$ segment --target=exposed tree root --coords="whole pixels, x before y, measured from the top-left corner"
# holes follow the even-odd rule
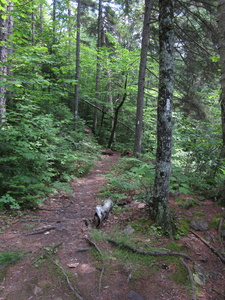
[[[203,238],[195,232],[191,230],[189,231],[192,233],[202,241],[206,246],[210,248],[212,252],[218,256],[223,263],[225,263],[225,257],[215,248]]]
[[[27,236],[39,234],[41,234],[51,230],[54,230],[58,227],[52,226],[51,227],[47,227],[37,231],[31,233],[25,234]]]
[[[197,300],[196,290],[194,281],[192,272],[188,264],[182,259],[180,259],[181,263],[184,265],[188,272],[190,281],[191,282],[192,294],[192,300]]]
[[[47,250],[34,261],[33,264],[37,262],[41,259],[42,259],[49,254],[52,254],[56,248],[60,247],[63,243],[64,242],[61,242],[55,245],[51,248]]]
[[[130,250],[135,253],[146,255],[155,256],[167,255],[168,256],[180,256],[186,259],[190,259],[190,257],[188,255],[181,253],[169,251],[167,252],[159,252],[155,251],[153,252],[149,252],[143,251],[129,245],[122,242],[118,242],[114,240],[110,239],[108,239],[108,243],[109,242],[117,246],[121,246]]]
[[[60,269],[62,273],[65,277],[68,285],[70,289],[74,294],[75,296],[78,300],[83,300],[83,296],[82,298],[74,288],[71,283],[66,273],[62,267],[57,263],[53,260],[51,256],[48,256],[48,257],[53,264],[58,268]]]
[[[222,233],[221,235],[223,223],[225,219],[225,214],[220,220],[219,224],[218,229],[219,240],[221,245],[221,251],[223,252],[225,251],[224,242],[223,244]]]
[[[62,273],[65,277],[68,285],[70,289],[74,294],[77,299],[79,300],[83,300],[83,299],[74,288],[71,283],[66,273],[62,267],[56,262],[55,262],[51,256],[54,252],[54,250],[63,244],[63,242],[59,242],[59,243],[55,245],[49,249],[44,253],[37,259],[32,263],[35,263],[41,259],[46,258],[48,258],[56,267],[60,269]]]
[[[99,280],[98,290],[99,296],[101,292],[102,280],[105,268],[105,262],[104,257],[101,251],[96,244],[97,243],[95,243],[88,238],[85,238],[88,242],[90,245],[95,246],[93,247],[97,250],[101,257],[103,265],[101,271],[100,277]]]

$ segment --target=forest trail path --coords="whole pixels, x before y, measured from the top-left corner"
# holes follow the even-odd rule
[[[11,267],[5,276],[0,287],[0,300],[5,300],[52,299],[56,300],[67,299],[77,299],[74,295],[63,282],[66,278],[58,280],[49,270],[55,267],[49,265],[49,260],[47,263],[40,257],[55,245],[61,244],[57,249],[57,253],[53,254],[52,258],[57,260],[64,269],[77,277],[77,283],[73,285],[81,292],[83,298],[88,300],[95,299],[104,299],[98,297],[96,285],[98,285],[99,272],[93,264],[93,258],[90,251],[76,252],[77,249],[86,249],[91,247],[84,238],[88,235],[88,228],[85,224],[85,219],[92,219],[94,214],[97,203],[97,194],[106,179],[102,175],[107,174],[112,167],[114,163],[117,163],[120,155],[116,153],[111,156],[102,156],[93,169],[84,177],[73,181],[72,185],[73,193],[69,196],[62,192],[57,195],[51,195],[40,210],[32,211],[28,211],[22,214],[20,218],[13,218],[9,228],[4,230],[0,235],[1,250],[10,251],[28,251],[29,253],[26,258],[16,265]]]

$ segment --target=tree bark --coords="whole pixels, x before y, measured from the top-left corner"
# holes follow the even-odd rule
[[[141,54],[139,70],[138,87],[137,99],[136,114],[136,128],[135,133],[134,150],[134,154],[137,155],[141,153],[142,147],[142,142],[143,120],[143,114],[144,92],[145,80],[146,66],[147,56],[148,46],[150,27],[150,17],[152,8],[153,0],[145,0],[145,10],[143,28],[142,35],[142,39]]]
[[[0,13],[0,42],[1,40],[2,44],[0,47],[0,60],[2,64],[0,68],[0,79],[1,83],[0,88],[0,122],[2,123],[6,122],[6,89],[5,84],[7,77],[8,73],[8,69],[9,71],[11,70],[7,68],[8,54],[11,50],[11,46],[9,43],[8,38],[10,34],[12,34],[13,19],[11,14],[13,9],[13,3],[9,3],[3,12]],[[7,14],[7,17],[5,17],[5,14]]]
[[[172,105],[174,74],[174,59],[173,50],[174,38],[173,15],[173,0],[159,0],[159,8],[160,12],[159,23],[159,39],[160,43],[159,64],[159,92],[158,96],[157,123],[157,142],[156,165],[156,170],[153,201],[153,217],[155,220],[157,225],[162,227],[164,231],[171,232],[171,228],[168,202],[171,168],[172,137]]]
[[[75,117],[75,125],[77,129],[78,115],[79,97],[79,84],[80,66],[80,30],[81,24],[80,20],[81,8],[81,0],[78,0],[77,3],[77,27],[76,46],[76,71],[75,78],[76,82],[75,89],[75,109],[74,113]]]
[[[115,131],[116,133],[116,127],[118,122],[118,118],[119,112],[125,101],[127,96],[126,87],[127,89],[127,76],[126,78],[124,88],[125,91],[122,99],[119,105],[116,107],[115,112],[113,125],[110,136],[107,148],[111,148],[114,141]]]
[[[222,91],[220,100],[221,102],[221,109],[222,129],[222,135],[223,147],[222,156],[224,159],[225,155],[225,0],[218,0],[218,17],[219,37],[219,51],[220,55],[221,75],[221,87]]]
[[[99,50],[102,45],[102,38],[103,32],[102,34],[103,29],[102,14],[102,0],[99,0],[98,17],[98,32],[97,51],[97,55],[96,74],[96,94],[95,98],[96,98],[95,104],[97,107],[97,99],[99,98],[100,84],[100,63]],[[92,129],[93,133],[96,133],[98,118],[98,114],[96,108],[94,111],[93,121],[93,125]]]

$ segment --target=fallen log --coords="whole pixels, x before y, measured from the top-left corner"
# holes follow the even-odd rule
[[[93,220],[93,224],[96,228],[100,228],[99,227],[103,221],[107,218],[109,214],[112,209],[113,205],[113,203],[110,199],[106,199],[103,205],[104,206],[98,205],[97,204],[96,208]]]

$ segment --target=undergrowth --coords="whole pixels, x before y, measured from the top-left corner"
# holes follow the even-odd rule
[[[36,103],[32,103],[28,99],[16,104],[16,109],[8,112],[7,117],[7,123],[1,123],[0,148],[0,210],[7,209],[34,208],[41,203],[47,193],[60,189],[70,193],[70,187],[69,183],[71,179],[83,176],[93,167],[93,161],[97,159],[99,146],[95,142],[91,136],[85,135],[83,130],[84,124],[80,122],[78,129],[74,132],[74,123],[72,114],[65,108],[61,111],[67,116],[67,120],[59,114],[58,119],[50,114],[45,114]]]

